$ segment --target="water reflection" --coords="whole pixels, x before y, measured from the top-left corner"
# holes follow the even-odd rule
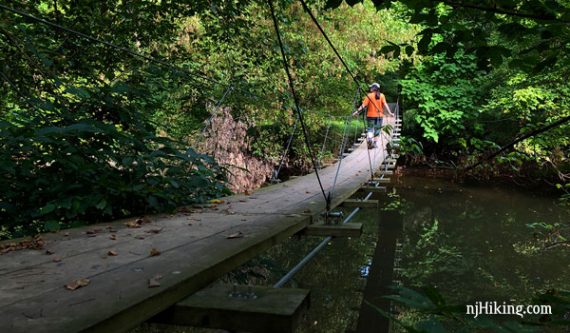
[[[396,195],[377,197],[382,204],[394,209],[381,217],[371,208],[357,214],[353,222],[364,224],[364,234],[358,239],[335,239],[295,276],[288,286],[311,289],[311,306],[304,324],[297,332],[387,332],[398,332],[377,311],[363,303],[363,299],[387,311],[391,305],[381,297],[394,292],[387,288],[395,282],[411,287],[434,286],[449,303],[468,304],[478,300],[515,301],[524,304],[537,292],[552,289],[570,289],[570,249],[564,239],[570,239],[569,212],[556,205],[556,198],[547,198],[511,188],[492,186],[461,186],[441,180],[408,177],[396,188]],[[295,238],[274,247],[266,253],[235,270],[223,279],[232,282],[270,286],[298,262],[319,242],[320,238]],[[413,313],[401,312],[400,319],[414,323]],[[197,332],[186,328],[184,332]],[[169,329],[160,332],[176,332]]]

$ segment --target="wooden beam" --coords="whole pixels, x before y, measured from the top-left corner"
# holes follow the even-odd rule
[[[362,187],[361,189],[366,192],[379,193],[384,193],[387,191],[386,187],[382,186],[375,187],[373,186],[364,186],[366,187]]]
[[[362,227],[363,227],[361,223],[348,223],[346,224],[340,224],[336,225],[332,224],[314,224],[307,226],[307,228],[303,230],[302,234],[309,236],[322,236],[345,237],[359,237],[362,232]]]
[[[382,175],[389,176],[393,175],[394,172],[391,170],[387,170],[383,169],[376,172],[376,174],[377,176]]]
[[[201,290],[180,302],[166,311],[156,316],[153,321],[175,325],[214,328],[232,331],[244,331],[256,333],[272,332],[283,333],[293,333],[301,321],[303,313],[308,309],[310,291],[305,289],[276,288],[256,286],[234,286],[223,284]]]
[[[377,208],[378,206],[378,200],[366,200],[352,199],[348,199],[343,202],[343,206],[348,207],[352,207],[371,208]]]
[[[391,183],[391,179],[389,178],[383,178],[381,179],[377,179],[376,182],[377,180],[379,184],[389,184]]]

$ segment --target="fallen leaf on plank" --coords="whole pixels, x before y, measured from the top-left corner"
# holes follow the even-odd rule
[[[223,200],[217,199],[213,199],[208,202],[214,204],[219,204],[224,202]]]
[[[227,236],[226,239],[231,239],[240,238],[244,237],[244,234],[240,231],[241,232],[234,233]]]
[[[125,225],[129,228],[140,228],[140,224],[139,224],[135,221],[128,221],[130,222],[126,222]]]
[[[112,256],[117,256],[118,254],[115,250],[111,250],[107,252],[107,255]]]
[[[58,263],[56,262],[61,262],[62,259],[60,257],[56,256],[54,257],[53,257],[52,261]]]
[[[163,229],[164,228],[154,228],[156,229],[151,229],[146,231],[146,233],[156,234],[160,233]]]
[[[153,247],[150,251],[150,255],[151,257],[153,256],[157,256],[161,254],[161,253],[158,249],[154,248]]]
[[[141,225],[151,223],[152,221],[146,217],[140,217],[132,221],[126,222],[125,225],[130,228],[140,228]]]
[[[89,285],[90,281],[89,279],[85,278],[81,278],[76,280],[66,285],[65,284],[65,288],[72,291],[80,288]]]
[[[115,234],[111,234],[113,235],[110,235],[109,239],[114,240],[118,239],[117,238]]]
[[[50,250],[46,250],[45,253],[47,255],[51,255],[55,253],[55,252]]]
[[[158,274],[153,277],[149,279],[148,284],[148,288],[153,288],[160,287],[160,279],[162,279],[162,275],[158,275]]]

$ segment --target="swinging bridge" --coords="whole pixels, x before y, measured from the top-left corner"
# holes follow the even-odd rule
[[[70,232],[44,235],[45,250],[14,251],[0,256],[0,332],[25,332],[124,331],[156,315],[204,287],[223,274],[228,272],[272,246],[305,229],[318,220],[326,207],[319,191],[315,173],[285,182],[265,187],[249,195],[237,195],[225,198],[215,207],[196,208],[173,215],[152,216],[137,228],[129,228],[125,224],[131,220],[69,230]],[[342,204],[370,181],[370,168],[366,143],[362,143],[351,153],[342,160],[343,165],[338,174],[332,208]],[[383,170],[392,170],[393,163],[383,163],[388,157],[386,146],[394,137],[383,133],[385,145],[372,152],[374,172],[381,175]],[[326,190],[331,189],[338,169],[334,165],[321,170],[321,180]],[[88,286],[71,291],[63,287],[78,278],[86,278],[90,281]],[[158,278],[159,286],[149,289],[149,279]],[[393,119],[386,118],[395,128],[393,135],[397,137],[398,128]],[[160,250],[160,255],[152,255],[152,249]]]
[[[369,200],[371,193],[386,190],[381,184],[389,184],[397,160],[391,148],[398,146],[401,125],[398,102],[390,105],[396,116],[384,118],[386,130],[381,132],[378,149],[367,149],[365,134],[356,135],[353,142],[347,130],[350,116],[346,116],[345,129],[336,163],[323,169],[319,167],[309,141],[294,83],[288,64],[272,2],[268,0],[297,115],[295,126],[284,153],[288,151],[293,135],[299,124],[314,167],[314,172],[288,181],[267,186],[247,195],[241,194],[223,198],[214,204],[181,208],[178,213],[123,220],[51,234],[42,235],[44,243],[42,250],[25,250],[8,252],[0,256],[0,332],[104,332],[127,331],[143,322],[157,318],[182,303],[218,278],[278,243],[296,234],[327,237],[306,258],[273,287],[280,288],[334,236],[360,234],[357,227],[346,227],[360,208],[377,205]],[[0,8],[53,27],[165,66],[171,65],[5,6],[0,4]],[[324,224],[340,205],[357,208],[339,225]],[[300,1],[357,85],[357,94],[362,92],[361,84],[350,70],[304,2]],[[231,85],[219,101],[218,106],[231,90]],[[274,174],[274,180],[278,175],[281,164]]]

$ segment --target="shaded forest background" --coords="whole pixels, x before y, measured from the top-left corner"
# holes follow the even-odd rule
[[[237,191],[251,190],[270,178],[280,159],[296,118],[266,2],[260,1],[54,1],[7,1],[0,9],[0,238],[7,238],[138,214],[159,212]],[[485,1],[473,2],[404,0],[396,2],[376,1],[309,1],[311,9],[365,90],[368,82],[380,81],[389,101],[401,100],[404,122],[401,152],[406,164],[460,170],[490,157],[469,172],[472,177],[485,178],[507,176],[518,182],[546,182],[568,202],[570,133],[566,120],[570,117],[568,80],[570,41],[570,2],[565,0]],[[332,161],[337,154],[345,118],[360,98],[355,98],[356,86],[298,1],[278,1],[278,17],[314,150],[322,161]],[[298,130],[281,177],[310,171],[308,153]],[[15,13],[11,8],[110,43],[101,43]],[[523,139],[524,135],[535,131],[540,134]],[[505,153],[490,156],[502,146]],[[558,125],[541,133],[540,127]],[[351,129],[356,129],[361,122],[354,120]]]

